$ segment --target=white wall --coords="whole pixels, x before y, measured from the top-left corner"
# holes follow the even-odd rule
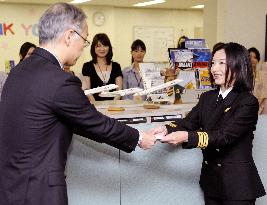
[[[82,8],[88,16],[89,38],[90,41],[96,33],[103,32],[107,33],[110,38],[113,47],[114,57],[113,59],[121,64],[122,68],[128,66],[131,60],[130,53],[130,47],[133,40],[133,26],[148,26],[173,27],[175,31],[174,42],[175,46],[180,35],[184,34],[192,38],[194,37],[194,31],[195,27],[203,27],[203,11],[172,10],[144,9],[120,8],[97,6],[82,6]],[[0,36],[0,70],[4,70],[4,62],[8,59],[14,59],[16,63],[20,60],[18,54],[21,44],[28,41],[38,44],[38,40],[37,36],[34,36],[30,33],[27,37],[20,24],[30,25],[28,24],[37,24],[40,17],[43,12],[49,6],[45,5],[30,5],[10,4],[0,3],[0,23],[6,22],[9,23],[14,22],[14,27],[15,35],[8,34],[7,36]],[[82,64],[90,59],[90,48],[86,48],[84,53],[72,69],[76,72],[81,72]],[[101,11],[105,16],[106,20],[104,26],[94,26],[92,19],[95,11]]]
[[[29,33],[26,33],[22,26],[23,23],[27,27],[31,25],[37,24],[40,15],[46,7],[40,6],[24,5],[6,4],[0,3],[0,24],[7,23],[5,24],[9,25],[13,22],[12,30],[16,34],[12,35],[10,31],[7,31],[6,35],[0,35],[0,70],[4,70],[5,60],[11,60],[11,59],[15,60],[15,63],[19,62],[19,51],[20,47],[24,42],[29,41],[37,45],[38,45],[38,37],[33,35],[31,29],[29,29]]]
[[[210,0],[206,2],[204,10],[204,26],[202,27],[206,28],[204,30],[204,37],[206,38],[206,42],[207,44],[210,48],[213,47],[214,44],[218,42],[217,39],[217,0]]]
[[[220,41],[225,42],[231,42],[229,41],[237,42],[242,44],[248,48],[253,46],[259,49],[263,60],[264,51],[265,47],[265,34],[267,7],[267,0],[258,0],[254,1],[248,0],[208,0],[208,5],[211,5],[212,10],[206,8],[205,13],[207,12],[211,15],[204,15],[204,30],[210,28],[214,29],[214,32],[205,33],[204,37],[208,39],[208,40],[212,39],[212,44]],[[217,19],[216,26],[211,19]],[[214,38],[216,40],[214,43]]]
[[[142,9],[125,9],[117,8],[114,10],[115,26],[115,32],[114,30],[115,39],[118,38],[115,42],[114,46],[116,46],[116,58],[123,60],[119,62],[125,66],[129,65],[131,60],[130,51],[131,44],[133,40],[133,26],[143,26],[166,27],[174,27],[174,39],[173,46],[177,47],[176,46],[178,37],[182,34],[185,34],[192,38],[194,37],[194,27],[203,27],[203,15],[202,11],[194,11],[174,10]],[[147,53],[151,51],[148,49]]]

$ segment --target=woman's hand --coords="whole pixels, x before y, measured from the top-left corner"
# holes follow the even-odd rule
[[[179,145],[183,143],[188,141],[188,132],[186,131],[176,131],[162,137],[161,142],[164,142],[175,145]]]

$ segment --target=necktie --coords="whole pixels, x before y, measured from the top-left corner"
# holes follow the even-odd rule
[[[223,98],[221,94],[217,97],[216,104],[216,106],[220,105],[223,101]]]

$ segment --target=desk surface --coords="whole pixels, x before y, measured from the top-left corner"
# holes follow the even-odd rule
[[[139,147],[132,154],[127,154],[105,144],[100,144],[79,136],[74,135],[73,143],[69,151],[68,162],[66,169],[69,201],[69,205],[107,205],[105,204],[114,205],[159,205],[163,204],[174,205],[204,205],[202,193],[198,182],[200,173],[202,159],[202,155],[199,149],[186,150],[166,144],[158,143],[150,150],[143,151]],[[263,183],[266,188],[267,184],[267,176],[266,172],[267,158],[266,152],[267,140],[265,136],[267,129],[266,125],[267,121],[267,116],[264,118],[260,117],[255,137],[253,153],[256,164]],[[267,195],[257,199],[256,205],[267,205]],[[143,124],[133,125],[139,129],[149,129],[152,124]]]
[[[105,144],[100,144],[79,136],[74,135],[73,143],[69,151],[68,160],[66,169],[69,201],[70,205],[92,205],[96,204],[101,205],[148,205],[152,204],[159,205],[163,204],[174,205],[180,204],[187,205],[204,205],[203,197],[198,183],[200,172],[202,159],[202,155],[199,149],[186,150],[166,144],[158,143],[150,150],[144,151],[137,147],[133,153],[127,154]],[[266,154],[267,140],[265,136],[267,132],[267,116],[260,116],[255,135],[253,154],[261,178],[265,187],[267,186],[267,176],[266,172],[267,158]],[[107,113],[112,117],[128,116],[136,116],[135,110],[139,110],[138,114],[147,115],[164,113],[169,112],[179,114],[179,111],[183,112],[193,105],[195,105],[191,103],[179,105],[169,106],[164,106],[159,110],[144,110],[141,105],[126,105],[127,109],[122,113]],[[151,123],[143,123],[132,126],[139,129],[149,129],[155,124]],[[267,204],[267,195],[258,199],[256,205],[263,205]],[[107,106],[101,105],[96,105],[103,113],[107,112]]]
[[[181,114],[183,117],[187,113],[195,106],[196,102],[190,102],[179,104],[164,105],[160,105],[160,109],[147,109],[143,107],[144,103],[134,103],[133,101],[125,100],[119,100],[117,101],[103,101],[95,103],[95,108],[96,106],[97,110],[106,115],[113,118],[123,118],[144,117],[156,116],[169,115],[177,115]],[[109,106],[110,107],[122,107],[126,110],[122,111],[108,111]]]

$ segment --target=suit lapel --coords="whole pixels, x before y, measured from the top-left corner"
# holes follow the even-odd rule
[[[54,64],[60,67],[60,65],[58,61],[53,54],[52,54],[46,50],[42,48],[36,47],[38,48],[34,49],[33,54],[39,55],[40,56],[44,58]]]
[[[224,100],[224,112],[227,108],[228,110],[231,109],[231,107],[238,95],[238,93],[236,91],[232,90],[226,97]]]
[[[224,102],[223,102],[217,106],[216,103],[217,103],[217,99],[219,92],[218,90],[214,95],[210,100],[210,101],[212,104],[211,108],[210,106],[210,111],[208,112],[208,116],[207,116],[209,120],[207,122],[208,127],[211,128],[215,125],[218,120],[222,116],[223,106]]]
[[[221,120],[224,114],[224,112],[228,112],[231,108],[231,106],[235,100],[238,95],[239,94],[232,90],[226,97],[223,101],[222,103],[217,106],[216,107],[216,102],[218,94],[217,92],[214,98],[214,95],[211,100],[212,100],[214,106],[211,109],[209,113],[210,113],[208,117],[209,117],[208,124],[209,129],[214,128],[215,125],[217,125],[219,120]]]

